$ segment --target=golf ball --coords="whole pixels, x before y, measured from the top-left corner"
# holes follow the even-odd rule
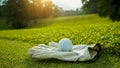
[[[60,40],[58,44],[59,45],[59,49],[62,51],[71,51],[72,49],[72,45],[73,47],[72,41],[67,38],[64,38]]]

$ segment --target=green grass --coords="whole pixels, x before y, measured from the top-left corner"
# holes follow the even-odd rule
[[[112,55],[107,54],[103,54],[99,57],[101,58],[95,62],[70,62],[61,61],[53,59],[44,60],[38,61],[29,57],[28,53],[27,55],[27,50],[32,47],[33,44],[23,42],[19,41],[4,40],[0,40],[1,45],[0,46],[1,46],[0,51],[0,68],[40,68],[38,67],[43,68],[78,68],[82,67],[83,68],[105,68],[103,67],[108,68],[112,68],[116,66],[116,68],[118,68],[120,64],[119,65],[120,60],[119,62],[119,57]]]
[[[0,33],[0,67],[7,68],[81,68],[119,68],[120,64],[119,54],[120,52],[120,22],[114,22],[114,23],[107,18],[101,18],[96,15],[91,15],[73,16],[67,17],[51,18],[45,19],[41,21],[38,21],[37,25],[34,25],[29,28],[25,29],[15,30],[1,30]],[[28,49],[41,43],[49,44],[48,43],[48,42],[53,41],[58,42],[61,38],[65,38],[64,37],[70,38],[72,40],[73,44],[89,44],[100,43],[102,47],[102,50],[100,58],[95,62],[69,62],[61,61],[53,59],[45,60],[38,60],[40,61],[31,58],[27,53]],[[40,27],[43,26],[45,27]]]

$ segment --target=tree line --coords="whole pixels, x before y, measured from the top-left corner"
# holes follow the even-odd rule
[[[61,10],[63,9],[54,4],[53,3],[51,0],[0,0],[0,17],[1,17],[5,16],[7,19],[7,23],[9,24],[13,24],[11,25],[15,28],[23,28],[28,26],[30,20],[46,18],[50,17],[67,16],[79,15],[84,14],[88,14],[95,13],[99,14],[100,17],[108,17],[113,21],[120,21],[120,0],[82,0],[82,4],[83,4],[82,8],[78,8],[75,10],[71,10],[67,11]]]
[[[82,0],[83,5],[82,9],[83,9],[85,13],[89,14],[90,13],[98,13],[100,17],[108,17],[113,21],[120,21],[120,0]]]
[[[53,1],[49,0],[3,0],[5,1],[1,1],[5,3],[0,7],[2,8],[4,7],[4,13],[6,14],[1,14],[1,16],[4,15],[7,17],[7,21],[8,25],[9,23],[13,25],[14,28],[22,28],[27,27],[29,21],[35,19],[40,19],[50,17],[52,16],[55,17],[59,16],[59,14],[62,9],[56,5],[51,2]],[[3,11],[1,8],[0,12],[3,12]]]

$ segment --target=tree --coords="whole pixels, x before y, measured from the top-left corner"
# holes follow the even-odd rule
[[[100,16],[103,17],[108,17],[113,21],[120,21],[120,0],[99,0],[98,5],[98,11]]]
[[[98,16],[104,17],[108,17],[113,21],[120,21],[120,0],[82,0],[83,6],[83,10],[91,13],[94,12],[95,10],[95,12],[98,11],[96,12],[100,15]],[[91,11],[92,11],[92,12],[91,12]]]
[[[8,0],[6,4],[7,18],[7,23],[11,23],[12,24],[14,28],[22,28],[27,26],[27,21],[29,17],[28,14],[27,9],[26,9],[29,4],[30,4],[28,0]]]
[[[58,5],[53,5],[53,7],[52,11],[53,9],[52,14],[53,17],[57,17],[60,16],[61,12],[62,14],[63,9],[57,6]]]
[[[0,17],[5,17],[6,13],[5,9],[6,5],[5,7],[6,0],[0,0]]]
[[[87,14],[93,13],[97,13],[98,11],[97,7],[98,3],[97,5],[98,1],[99,0],[82,0],[83,6],[82,5],[82,10]]]
[[[53,12],[54,11],[56,10],[53,10],[54,5],[51,0],[6,0],[6,4],[7,18],[7,22],[12,24],[14,28],[22,28],[27,27],[28,23],[28,21],[35,19],[47,18],[48,17],[52,16]]]

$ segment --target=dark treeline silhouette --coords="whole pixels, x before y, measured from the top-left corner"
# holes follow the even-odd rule
[[[98,16],[104,17],[108,17],[113,21],[120,21],[120,0],[82,0],[83,6],[82,8],[84,12],[89,14],[90,13],[97,13],[100,15]]]
[[[5,15],[7,19],[7,23],[9,24],[13,24],[11,25],[15,28],[22,28],[27,27],[29,21],[35,19],[40,19],[49,17],[53,16],[51,17],[55,17],[59,16],[59,14],[61,10],[62,9],[57,6],[58,5],[53,4],[51,0],[5,0],[0,2],[4,2],[3,6],[2,4],[0,10],[1,14],[0,15],[3,16]],[[6,8],[2,8],[3,7],[4,7]],[[4,9],[4,11],[2,10]]]
[[[5,15],[4,10],[4,6],[0,6],[0,17],[4,17]]]
[[[63,11],[61,14],[61,16],[74,16],[79,14],[79,11],[77,14],[77,11],[73,10],[65,10],[67,11]]]
[[[60,16],[73,16],[82,15],[83,13],[80,8],[75,9],[77,10],[67,10],[61,11]]]

